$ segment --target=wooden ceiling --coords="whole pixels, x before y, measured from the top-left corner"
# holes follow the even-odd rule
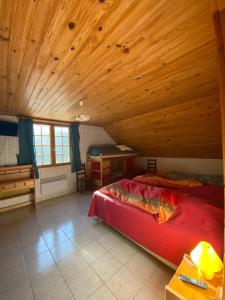
[[[141,155],[172,157],[201,157],[218,158],[222,157],[221,144],[221,130],[217,68],[217,60],[214,29],[208,1],[183,0],[95,0],[0,0],[0,114],[20,115],[68,121],[74,121],[76,114],[90,114],[90,124],[103,126],[118,143],[126,143],[137,148]],[[79,100],[84,100],[84,107],[79,106]]]

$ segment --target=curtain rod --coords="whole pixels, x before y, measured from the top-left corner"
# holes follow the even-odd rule
[[[31,117],[23,116],[19,115],[16,117],[26,119],[32,119],[34,121],[46,123],[53,124],[61,124],[68,125],[73,124],[77,123],[76,124],[80,122],[70,122],[55,120],[50,119],[46,119]]]

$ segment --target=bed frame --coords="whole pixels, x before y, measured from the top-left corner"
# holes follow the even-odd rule
[[[86,162],[86,169],[87,175],[91,177],[93,186],[101,187],[124,178],[131,178],[137,175],[137,163],[138,157],[137,153],[126,153],[122,154],[105,155],[101,154],[98,156],[92,156],[88,155]]]

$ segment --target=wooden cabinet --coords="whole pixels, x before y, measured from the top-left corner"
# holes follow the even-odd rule
[[[87,171],[87,175],[89,175],[92,179],[92,184],[100,187],[111,183],[119,180],[123,178],[133,178],[137,173],[137,154],[126,154],[122,155],[101,155],[96,157],[92,156],[88,156],[86,164]]]
[[[28,194],[32,193],[32,201],[26,202],[0,209],[0,211],[4,211],[9,210],[14,208],[28,205],[33,204],[34,207],[36,207],[35,192],[35,185],[34,174],[32,165],[15,165],[17,166],[0,167],[0,200],[5,200],[11,198]]]
[[[185,256],[177,270],[175,274],[169,283],[166,287],[166,295],[165,300],[176,300],[180,299],[185,300],[183,299],[190,300],[206,300],[206,299],[210,300],[214,299],[218,300],[223,298],[220,298],[222,283],[222,272],[216,273],[214,279],[208,281],[204,280],[200,274],[195,266],[191,264],[191,260],[189,256],[185,254]],[[186,276],[207,282],[208,286],[207,290],[202,289],[190,284],[184,282],[180,280],[177,276],[178,274],[182,274]]]

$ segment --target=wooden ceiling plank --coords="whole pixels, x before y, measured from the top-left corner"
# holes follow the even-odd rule
[[[87,78],[86,76],[86,80],[87,82]],[[196,27],[196,26],[195,25],[195,27]],[[91,73],[91,72],[90,71],[90,73]],[[75,98],[76,98],[76,97],[75,96]],[[78,98],[79,98],[79,97],[78,96]]]
[[[15,97],[19,103],[18,108],[18,112],[22,114],[23,104],[24,99],[26,96],[26,87],[32,72],[33,66],[36,60],[38,52],[40,48],[49,25],[51,21],[51,18],[57,5],[60,0],[48,1],[42,0],[37,2],[36,7],[32,22],[27,39],[26,49],[25,49],[22,63],[19,71],[19,75],[18,82],[16,88]],[[23,99],[23,101],[20,100]]]

